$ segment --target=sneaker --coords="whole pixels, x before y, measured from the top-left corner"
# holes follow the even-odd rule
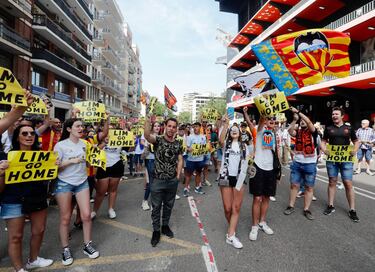
[[[108,210],[108,217],[111,219],[115,219],[116,217],[117,216],[115,210],[114,212],[114,208],[113,210],[112,208]]]
[[[289,215],[293,213],[295,210],[295,208],[290,206],[289,206],[284,210],[284,214],[287,215]]]
[[[275,202],[276,200],[277,199],[273,196],[271,196],[269,197],[272,202]]]
[[[160,239],[160,231],[153,231],[152,237],[151,239],[151,243],[152,247],[154,247],[159,243]]]
[[[266,233],[266,234],[270,235],[274,234],[273,230],[268,226],[266,222],[262,222],[258,224],[260,229]]]
[[[372,176],[375,174],[368,169],[366,171],[366,175],[367,174],[371,176]]]
[[[199,187],[195,187],[195,188],[194,192],[198,194],[201,194],[202,195],[206,193],[203,191],[201,186]]]
[[[49,259],[45,259],[40,257],[36,257],[38,258],[32,262],[28,261],[26,264],[26,269],[30,269],[41,268],[47,267],[53,264],[53,260]]]
[[[69,247],[65,247],[67,248],[64,248],[64,250],[62,254],[62,264],[65,266],[71,265],[73,262],[73,257],[72,255]]]
[[[255,241],[257,240],[258,232],[259,227],[257,226],[252,226],[252,228],[249,234],[249,238],[251,241]]]
[[[94,198],[90,198],[90,203],[94,203],[95,199],[94,201]]]
[[[95,219],[97,214],[95,214],[97,213],[93,211],[92,213],[91,211],[91,218],[92,220]]]
[[[314,218],[310,210],[304,210],[303,213],[306,218],[310,220],[314,220]]]
[[[361,169],[356,169],[358,170],[354,171],[354,174],[360,174],[361,173]]]
[[[180,197],[177,193],[175,196],[175,200],[179,200],[180,198]]]
[[[355,210],[349,210],[348,215],[352,221],[358,223],[360,221],[357,215]]]
[[[174,233],[171,230],[168,225],[163,226],[161,228],[161,232],[162,234],[168,236],[166,237],[172,238],[174,237]]]
[[[186,197],[190,196],[189,195],[189,190],[186,188],[184,188],[183,192],[183,196]]]
[[[299,198],[303,197],[304,196],[304,192],[300,191],[299,191],[296,197]]]
[[[232,245],[234,248],[239,249],[243,248],[243,245],[235,235],[234,233],[230,238],[227,233],[226,236],[226,243]]]
[[[202,183],[203,186],[211,186],[213,185],[209,182],[211,181],[206,180],[205,179]]]
[[[345,188],[344,187],[343,183],[339,183],[336,185],[337,189],[341,190]]]
[[[82,230],[80,229],[83,229],[83,225],[82,222],[77,223],[75,222],[73,223],[74,227],[74,228]]]
[[[313,194],[312,201],[317,201],[317,199]]]
[[[28,271],[23,269],[22,267],[20,270],[16,271],[17,272],[28,272]]]
[[[150,210],[150,207],[147,200],[143,200],[142,203],[142,208],[144,211],[149,210]]]
[[[99,257],[99,252],[93,247],[92,242],[91,240],[90,242],[85,245],[83,249],[83,253],[89,257],[91,259],[95,259]]]
[[[323,214],[326,215],[330,215],[335,212],[335,210],[334,206],[330,205],[329,204],[325,210],[324,210]]]

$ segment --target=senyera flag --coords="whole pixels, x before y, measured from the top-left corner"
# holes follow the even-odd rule
[[[299,89],[305,86],[317,83],[323,80],[323,76],[328,76],[345,77],[350,75],[350,62],[348,52],[348,48],[350,43],[350,39],[348,35],[341,32],[325,29],[311,29],[279,36],[252,46],[253,51],[263,65],[270,76],[280,91],[284,91],[286,96],[291,95]]]
[[[167,107],[168,108],[176,112],[177,110],[177,106],[175,104],[177,103],[177,99],[176,98],[168,88],[167,86],[164,86],[164,92],[165,104]]]

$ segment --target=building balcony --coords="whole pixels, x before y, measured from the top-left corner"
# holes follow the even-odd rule
[[[104,84],[105,80],[104,76],[100,73],[95,73],[97,74],[93,74],[92,77],[92,83],[99,85],[100,85]]]
[[[102,31],[103,37],[105,39],[109,42],[109,46],[115,50],[120,51],[122,47],[122,45],[119,38],[112,30],[108,28],[104,28]]]
[[[95,36],[94,34],[93,40],[94,46],[98,48],[100,47],[104,47],[105,43],[104,42],[104,38],[102,34],[96,34]]]
[[[105,27],[104,16],[104,15],[100,13],[96,13],[98,14],[95,14],[93,18],[94,22],[94,24],[96,27],[97,28],[103,28]]]
[[[85,0],[66,0],[70,6],[75,8],[75,11],[80,17],[85,18],[89,21],[92,21],[93,19],[93,15],[89,8],[89,7]],[[78,2],[78,6],[77,4]]]
[[[122,96],[124,96],[124,94],[119,85],[115,83],[114,82],[113,80],[109,80],[107,79],[102,86],[102,89],[106,90],[108,92],[113,95],[121,97]]]
[[[94,66],[104,66],[106,64],[106,60],[105,59],[101,53],[97,53],[93,55],[92,61]]]
[[[30,42],[21,36],[13,29],[3,23],[0,22],[0,45],[2,49],[15,55],[22,55],[31,57],[30,46]]]
[[[80,70],[70,63],[45,49],[34,48],[32,51],[32,63],[65,78],[81,85],[89,85],[91,82],[91,78],[87,74]]]
[[[48,93],[48,89],[46,88],[34,85],[32,85],[31,89],[32,93],[40,96],[41,95],[46,94]]]
[[[33,22],[33,29],[42,36],[48,40],[52,41],[56,46],[60,48],[65,52],[74,57],[82,63],[86,65],[91,65],[91,57],[84,48],[83,48],[76,42],[72,38],[72,34],[64,31],[61,27],[56,24],[45,15],[34,15]]]
[[[131,74],[135,74],[136,70],[136,69],[133,63],[129,64],[129,73]]]
[[[88,31],[87,27],[77,16],[73,11],[73,9],[63,0],[38,0],[41,4],[47,8],[52,13],[56,14],[57,20],[63,24],[78,38],[85,44],[92,44],[92,34]]]
[[[103,67],[102,65],[102,70],[106,75],[112,79],[117,80],[122,80],[124,79],[121,74],[117,71],[117,68],[108,62],[106,62],[106,63]]]
[[[119,56],[118,58],[117,54],[112,48],[108,47],[107,48],[103,48],[102,51],[103,56],[112,64],[117,65],[119,64]]]
[[[31,19],[33,18],[31,12],[32,8],[30,3],[28,1],[24,0],[1,0],[0,3],[0,7],[3,7],[7,12],[8,13],[18,18]]]
[[[70,104],[71,100],[71,96],[67,94],[58,92],[55,92],[54,95],[54,99],[62,101],[69,102]]]
[[[128,84],[131,86],[135,85],[135,78],[132,76],[128,78]]]

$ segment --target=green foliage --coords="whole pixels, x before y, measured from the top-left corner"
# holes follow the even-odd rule
[[[200,108],[199,113],[199,120],[201,117],[201,113],[206,110],[209,109],[213,109],[217,110],[220,114],[221,116],[225,114],[226,112],[227,102],[226,104],[226,99],[221,99],[216,97],[212,97],[207,103],[206,105]],[[225,98],[225,96],[222,97]]]
[[[175,116],[174,112],[169,109],[162,103],[158,101],[156,101],[153,113],[153,115],[160,116],[164,116],[165,111],[168,110],[168,117],[175,117]]]
[[[191,123],[192,121],[192,116],[191,112],[180,112],[178,116],[178,121],[181,123]]]

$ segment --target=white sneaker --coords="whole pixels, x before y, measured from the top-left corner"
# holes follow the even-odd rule
[[[312,201],[316,201],[317,199],[313,194]]]
[[[180,198],[180,197],[177,193],[175,196],[175,200],[179,200]]]
[[[95,214],[97,213],[93,211],[92,213],[91,211],[91,218],[92,220],[95,219],[97,214]]]
[[[143,200],[142,203],[142,208],[144,211],[149,210],[150,210],[150,207],[147,200]]]
[[[368,169],[366,171],[366,175],[367,174],[371,176],[372,176],[375,174]]]
[[[345,188],[344,187],[343,183],[339,183],[336,185],[337,189],[341,190]]]
[[[266,222],[262,222],[258,224],[260,229],[266,233],[266,234],[270,235],[274,234],[273,230],[268,226]]]
[[[116,217],[117,216],[115,210],[114,212],[114,208],[113,210],[112,208],[108,210],[108,217],[111,219],[115,219]]]
[[[360,174],[361,173],[361,169],[356,169],[358,170],[354,171],[354,174]]]
[[[47,267],[53,264],[53,260],[49,259],[45,259],[41,257],[37,257],[37,259],[30,263],[30,261],[29,260],[26,264],[26,269],[30,269],[41,268]]]
[[[226,234],[226,243],[231,245],[236,248],[239,249],[243,248],[243,245],[235,235],[234,233],[231,237],[228,237],[228,234]]]
[[[23,269],[22,267],[21,269],[16,272],[28,272],[28,271]]]
[[[252,226],[252,228],[249,234],[249,238],[251,241],[255,241],[257,240],[258,232],[259,227],[257,226]]]
[[[277,201],[275,200],[277,199],[273,196],[270,196],[270,200],[273,202]]]

